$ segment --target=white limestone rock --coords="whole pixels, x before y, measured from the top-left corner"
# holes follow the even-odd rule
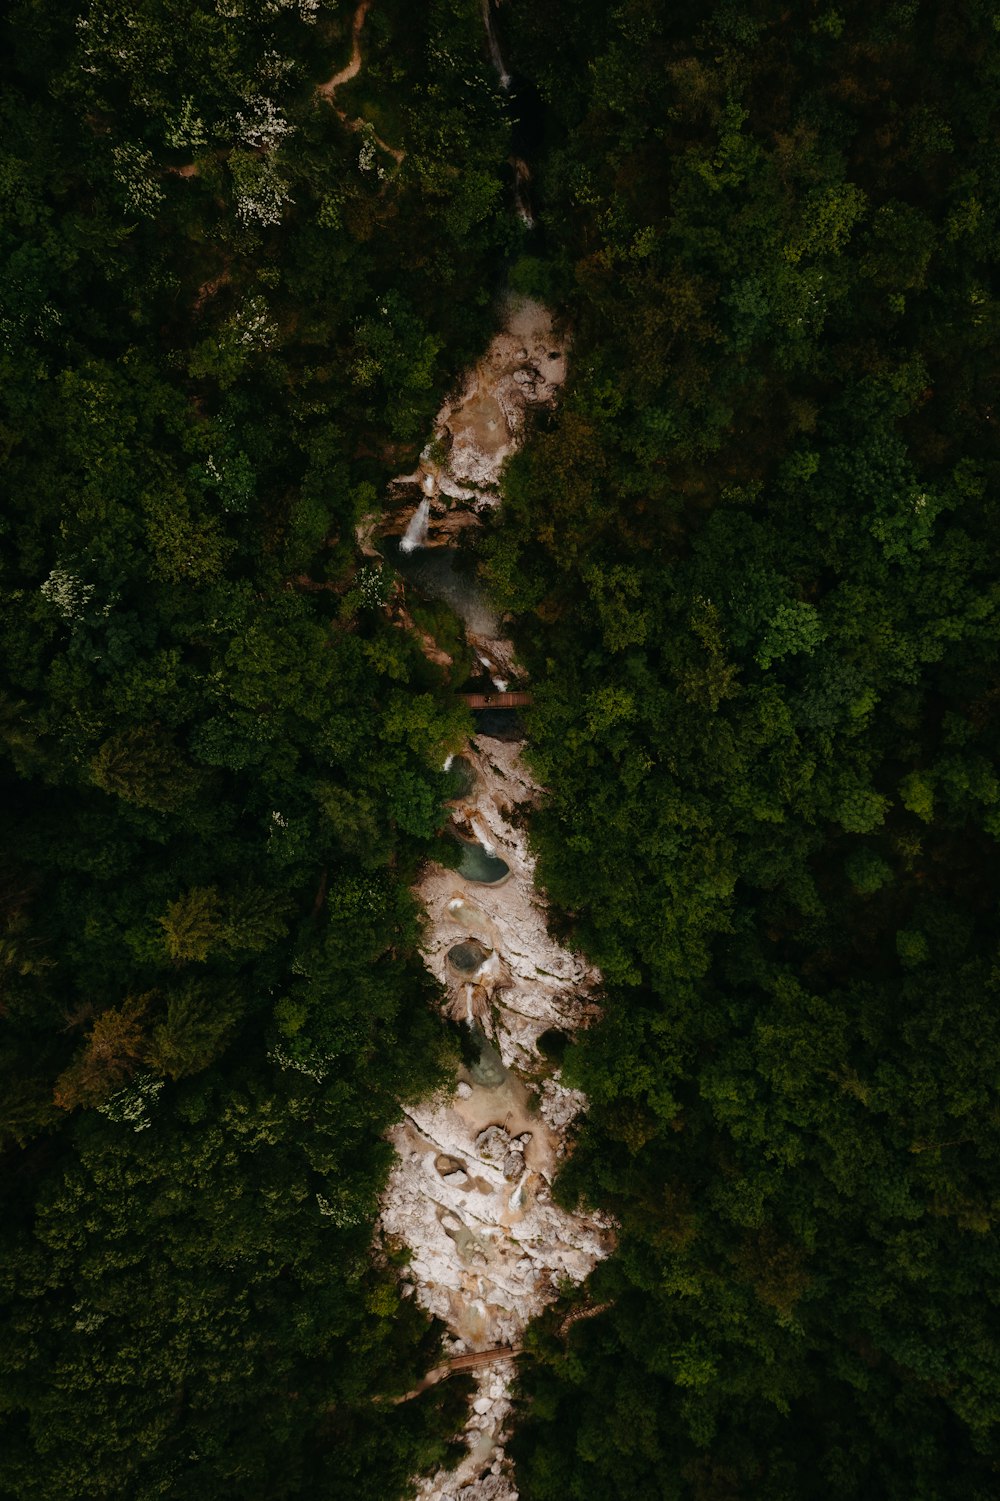
[[[534,885],[535,866],[525,835],[526,818],[541,796],[514,743],[480,737],[465,752],[476,774],[472,793],[454,810],[462,825],[507,863],[511,875],[501,886],[478,886],[437,865],[427,865],[415,891],[428,916],[423,952],[428,967],[449,994],[452,1015],[473,1015],[490,1038],[505,1068],[465,1070],[452,1096],[421,1100],[389,1134],[398,1156],[381,1202],[380,1230],[410,1247],[417,1300],[451,1330],[453,1351],[482,1351],[519,1345],[526,1324],[553,1300],[564,1277],[579,1283],[613,1247],[613,1225],[598,1214],[567,1214],[552,1201],[551,1182],[567,1147],[567,1130],[586,1101],[552,1077],[536,1045],[540,1034],[552,1028],[576,1030],[596,1016],[599,975],[581,956],[561,947],[548,932],[544,896]],[[502,465],[522,440],[528,407],[555,402],[566,375],[566,342],[554,333],[552,315],[535,302],[511,298],[502,329],[454,397],[445,403],[417,470],[396,482],[397,497],[406,498],[385,530],[402,531],[423,499],[429,546],[449,542],[498,500]],[[477,1387],[466,1428],[467,1453],[454,1471],[421,1478],[416,1494],[430,1501],[518,1501],[504,1450],[511,1410],[508,1392],[514,1364],[500,1357],[476,1369]],[[513,647],[485,614],[469,641],[495,680],[517,683],[519,675]],[[476,939],[492,952],[470,984],[448,970],[447,951],[464,937]],[[366,552],[371,546],[371,528],[361,533]]]

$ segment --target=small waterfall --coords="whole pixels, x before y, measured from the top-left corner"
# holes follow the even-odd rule
[[[430,499],[425,497],[420,503],[409,523],[400,544],[400,550],[405,553],[409,553],[418,548],[425,546],[427,540],[430,505]]]
[[[483,0],[482,7],[483,17],[488,43],[491,60],[498,77],[501,89],[505,92],[509,90],[512,79],[510,74],[506,69],[500,49],[494,25],[492,7],[492,0]]]
[[[530,171],[525,161],[517,156],[509,160],[514,175],[513,192],[515,209],[522,223],[529,229],[535,228],[535,220],[532,212],[529,189],[530,179]]]
[[[490,838],[489,833],[483,822],[477,815],[470,819],[470,826],[486,853],[491,856],[495,855],[495,848]]]

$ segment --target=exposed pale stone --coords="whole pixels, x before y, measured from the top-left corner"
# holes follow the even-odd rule
[[[565,338],[555,333],[551,311],[530,299],[510,296],[504,308],[504,325],[453,396],[446,401],[437,415],[433,439],[424,450],[416,470],[393,481],[392,494],[405,502],[381,528],[386,534],[402,533],[421,500],[430,499],[427,545],[445,545],[478,519],[477,512],[498,503],[501,469],[523,440],[527,407],[553,405],[567,374]],[[358,529],[358,542],[370,557],[375,555],[371,537],[378,520],[365,516]]]
[[[512,1150],[507,1153],[502,1164],[504,1177],[507,1181],[516,1182],[521,1178],[525,1171],[525,1162],[522,1154]]]
[[[552,1027],[574,1032],[596,1015],[597,971],[550,936],[524,829],[541,793],[521,761],[519,744],[480,737],[465,752],[476,776],[471,794],[455,806],[455,822],[508,863],[510,878],[494,888],[469,882],[442,866],[428,865],[415,891],[428,914],[423,954],[456,1017],[475,1017],[503,1061],[464,1071],[453,1096],[421,1101],[389,1135],[399,1155],[382,1201],[381,1227],[411,1248],[419,1302],[453,1331],[453,1350],[484,1350],[519,1344],[527,1322],[553,1300],[563,1279],[580,1282],[611,1248],[614,1229],[600,1214],[568,1214],[553,1203],[550,1184],[566,1148],[566,1129],[585,1102],[582,1095],[565,1089],[537,1050],[537,1038]],[[402,531],[422,497],[429,499],[428,544],[447,542],[498,499],[501,466],[521,441],[528,404],[553,402],[566,375],[565,347],[554,334],[549,311],[525,300],[510,300],[504,326],[453,401],[446,402],[418,470],[396,482],[395,492],[407,496],[386,531]],[[416,1494],[428,1501],[518,1501],[503,1450],[511,1408],[507,1393],[514,1363],[500,1358],[476,1369],[477,1389],[466,1430],[467,1453],[455,1470],[420,1479]],[[517,683],[519,673],[510,641],[469,634],[469,641],[495,680]],[[447,952],[465,936],[491,951],[470,982],[447,965]]]
[[[507,1132],[500,1126],[492,1125],[476,1136],[476,1152],[483,1161],[495,1163],[502,1163],[510,1147],[510,1138]]]

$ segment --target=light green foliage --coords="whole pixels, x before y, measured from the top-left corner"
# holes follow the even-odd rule
[[[870,895],[882,888],[892,880],[892,868],[868,846],[861,846],[850,853],[845,864],[847,874],[854,888],[863,895]]]
[[[924,773],[912,772],[907,775],[900,784],[899,793],[903,806],[926,823],[931,823],[934,815],[934,794],[933,783]]]
[[[804,601],[796,601],[790,604],[782,604],[767,625],[763,641],[754,658],[762,668],[769,668],[773,661],[794,653],[811,654],[826,637],[826,631],[815,607]]]
[[[221,947],[226,936],[218,890],[213,887],[197,887],[191,889],[169,904],[165,915],[159,919],[168,953],[173,960],[204,962],[212,950]]]
[[[863,217],[866,207],[866,194],[855,184],[850,182],[828,187],[807,197],[803,205],[801,227],[784,249],[785,259],[795,265],[805,257],[817,257],[842,251],[856,223]]]

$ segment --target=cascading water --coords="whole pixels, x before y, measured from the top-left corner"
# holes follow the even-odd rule
[[[484,23],[491,60],[497,74],[501,89],[505,92],[509,90],[512,79],[511,75],[507,70],[504,63],[495,29],[492,8],[492,0],[483,0],[482,9]]]
[[[473,832],[488,856],[496,856],[495,847],[481,819],[473,817],[470,824]]]
[[[529,189],[530,179],[530,170],[526,162],[521,157],[512,157],[510,163],[513,173],[513,194],[515,209],[521,221],[527,229],[534,229],[535,221],[532,211]]]
[[[428,533],[430,501],[426,496],[420,503],[409,523],[400,543],[400,550],[405,553],[410,553],[417,549],[426,545]]]

